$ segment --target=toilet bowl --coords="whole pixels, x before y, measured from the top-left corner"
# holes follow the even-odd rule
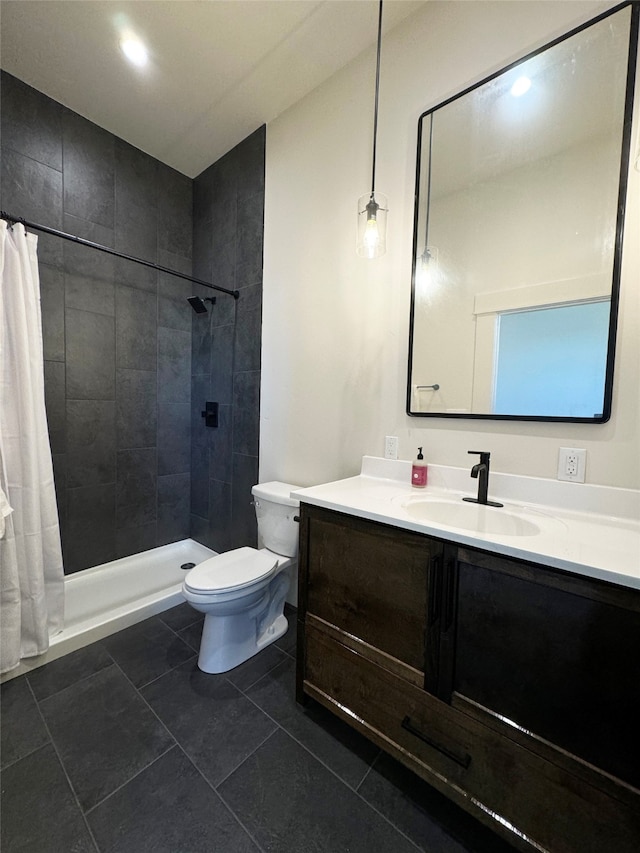
[[[255,485],[252,490],[257,518],[259,535],[265,546],[260,549],[244,547],[210,558],[189,571],[185,577],[182,589],[183,598],[195,609],[205,614],[198,664],[201,670],[208,673],[226,672],[242,663],[287,632],[288,623],[283,611],[292,572],[296,571],[298,528],[296,515],[300,503],[288,495],[299,486],[278,482]]]

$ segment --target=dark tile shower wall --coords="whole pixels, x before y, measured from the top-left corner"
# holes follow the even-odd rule
[[[258,477],[264,187],[265,128],[263,126],[194,180],[194,276],[240,292],[239,300],[219,293],[209,313],[192,317],[192,365],[191,536],[220,552],[244,545],[256,545],[257,533],[250,491]],[[201,415],[206,401],[219,402],[219,428],[207,428]],[[197,293],[204,297],[213,294],[202,287]]]
[[[42,233],[38,236],[42,298],[46,399],[63,540],[65,572],[72,572],[189,536],[190,519],[190,438],[191,310],[184,299],[193,292],[187,282]],[[9,75],[1,73],[2,148],[1,209],[189,274],[192,269],[192,181]]]

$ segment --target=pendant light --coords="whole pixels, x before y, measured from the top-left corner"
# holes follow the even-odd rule
[[[388,208],[386,196],[375,191],[376,152],[377,138],[378,109],[380,66],[383,0],[379,0],[379,8],[376,69],[372,165],[372,175],[371,192],[361,196],[358,202],[358,225],[357,254],[362,257],[375,258],[384,254],[386,250],[386,224]]]

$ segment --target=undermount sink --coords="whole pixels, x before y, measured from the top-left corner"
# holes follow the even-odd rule
[[[426,523],[431,522],[474,532],[498,535],[519,536],[533,536],[541,533],[541,527],[530,518],[525,516],[525,511],[503,507],[499,508],[473,503],[443,499],[416,496],[405,500],[402,505],[410,517]]]

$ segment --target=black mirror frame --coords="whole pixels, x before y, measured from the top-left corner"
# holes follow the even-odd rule
[[[471,86],[422,113],[418,120],[416,177],[414,201],[414,222],[412,252],[412,270],[406,408],[406,415],[413,417],[420,417],[487,420],[602,424],[607,422],[611,416],[614,368],[620,288],[623,237],[630,155],[634,94],[638,46],[638,34],[640,15],[640,2],[636,0],[628,0],[595,17],[495,72]],[[419,186],[420,182],[423,120],[437,110],[464,96],[508,71],[629,6],[631,10],[625,101],[622,135],[621,162],[618,195],[616,230],[613,262],[610,319],[604,394],[602,415],[590,418],[549,416],[493,414],[487,413],[444,413],[411,411],[413,343],[418,235]]]

